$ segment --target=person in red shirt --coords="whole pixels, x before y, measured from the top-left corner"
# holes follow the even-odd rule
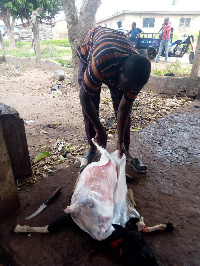
[[[117,126],[118,136],[117,147],[120,156],[126,154],[127,163],[131,166],[135,168],[140,172],[147,172],[147,167],[142,164],[139,158],[133,158],[130,153],[129,149],[130,141],[130,134],[131,120],[130,115],[133,102],[142,88],[147,82],[149,78],[151,70],[151,63],[146,57],[139,55],[134,48],[132,43],[123,32],[103,27],[96,27],[90,30],[77,50],[77,54],[80,60],[79,67],[78,81],[80,88],[80,100],[82,107],[86,133],[90,147],[85,157],[90,164],[93,161],[96,154],[96,147],[90,139],[95,138],[96,142],[102,147],[106,147],[107,139],[106,131],[99,118],[99,109],[101,85],[106,84],[110,91],[113,103],[113,106],[117,120]]]
[[[159,32],[161,31],[161,39],[162,37],[161,41],[158,54],[156,58],[156,63],[158,63],[160,58],[161,53],[164,51],[165,53],[165,62],[167,63],[168,58],[168,54],[170,41],[170,35],[172,27],[171,23],[169,22],[169,18],[165,18],[164,22],[162,26],[162,27]]]

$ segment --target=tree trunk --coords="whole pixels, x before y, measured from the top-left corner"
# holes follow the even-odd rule
[[[34,50],[36,54],[36,57],[38,60],[41,59],[41,51],[40,47],[39,30],[38,19],[39,19],[42,12],[42,10],[43,9],[40,8],[36,9],[36,10],[32,12],[31,19],[32,24],[33,38],[32,43]]]
[[[2,54],[4,58],[5,56],[6,52],[5,54],[5,48],[3,38],[0,30],[0,43],[2,50]]]
[[[10,27],[6,27],[7,31],[7,33],[9,41],[9,47],[10,49],[14,49],[15,48],[15,44],[14,31],[14,27],[8,28]]]
[[[79,60],[76,52],[78,48],[81,43],[84,36],[91,28],[95,26],[95,16],[101,2],[101,0],[84,0],[82,1],[82,5],[80,10],[80,14],[79,18],[76,10],[75,1],[76,0],[59,0],[63,8],[65,15],[67,24],[69,41],[70,41],[72,51],[73,69],[73,83],[77,85],[77,83]]]
[[[197,95],[198,91],[197,85],[198,81],[197,79],[200,65],[200,30],[199,33],[196,49],[195,52],[194,60],[190,76],[188,85],[187,96],[193,96]]]
[[[8,37],[9,41],[9,47],[10,49],[14,49],[15,47],[14,29],[14,24],[15,20],[11,15],[11,14],[8,10],[4,10],[6,11],[2,12],[2,19],[6,27]]]
[[[36,23],[32,25],[33,35],[33,45],[35,53],[36,53],[36,57],[37,59],[41,59],[41,51],[40,46],[39,31],[38,22],[36,22]]]

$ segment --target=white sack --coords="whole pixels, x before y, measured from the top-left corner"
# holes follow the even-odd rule
[[[67,213],[71,213],[72,218],[77,225],[83,230],[89,234],[95,239],[100,241],[110,236],[114,230],[112,224],[118,224],[124,226],[130,217],[136,217],[140,219],[140,216],[138,212],[130,206],[127,189],[125,173],[126,159],[125,155],[120,159],[118,155],[118,150],[110,154],[104,149],[96,144],[97,147],[101,154],[100,162],[94,162],[88,165],[81,173],[71,200],[71,205],[64,210]]]

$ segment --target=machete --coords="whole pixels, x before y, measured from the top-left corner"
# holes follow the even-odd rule
[[[37,215],[41,212],[54,200],[61,190],[60,186],[49,198],[49,199],[44,202],[38,209],[38,210],[31,215],[25,218],[27,220],[29,220]]]

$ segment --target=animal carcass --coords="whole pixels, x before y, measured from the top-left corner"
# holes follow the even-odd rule
[[[128,196],[128,192],[126,182],[125,171],[126,159],[125,155],[120,159],[117,151],[110,154],[104,149],[96,144],[95,144],[101,153],[101,158],[99,162],[94,162],[90,164],[84,169],[80,175],[71,200],[71,205],[64,210],[67,213],[71,213],[72,218],[77,225],[83,230],[88,233],[97,240],[102,240],[110,236],[115,229],[111,224],[117,224],[124,227],[127,221],[132,217],[140,219],[139,213],[132,207]]]

